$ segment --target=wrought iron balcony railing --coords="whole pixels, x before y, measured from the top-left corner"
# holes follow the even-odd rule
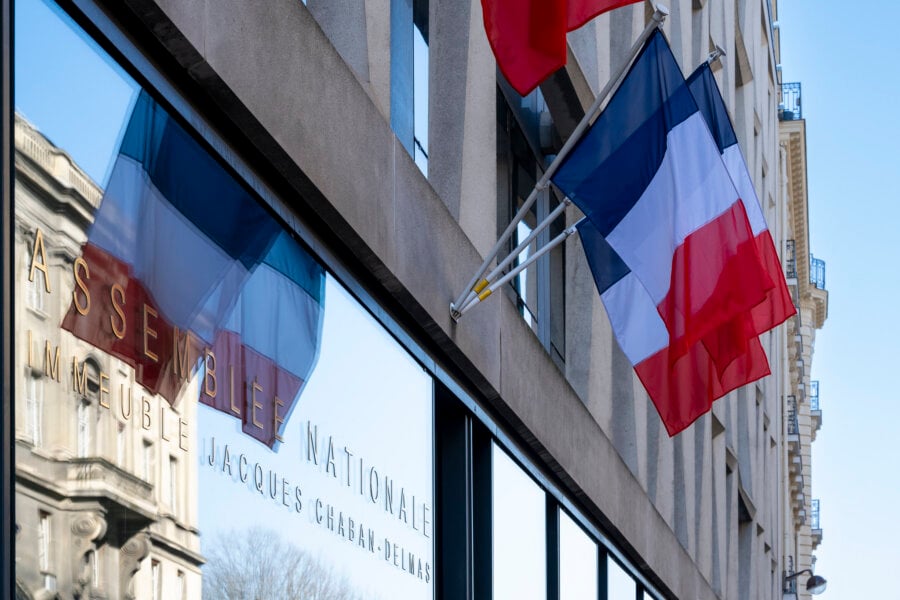
[[[788,420],[787,425],[788,435],[795,435],[799,433],[799,425],[798,421],[796,397],[792,395],[787,396],[788,412],[787,418]]]
[[[785,254],[786,266],[786,279],[797,279],[796,258],[795,242],[792,238],[788,240],[786,240]]]
[[[811,499],[811,516],[810,521],[812,530],[817,530],[821,529],[820,524],[820,499]]]
[[[779,106],[779,119],[785,121],[802,120],[801,91],[801,85],[798,81],[792,83],[783,83],[781,86],[782,96],[782,100]]]
[[[810,381],[810,409],[813,411],[820,411],[819,398],[819,381]]]
[[[816,288],[823,290],[826,289],[825,277],[826,271],[826,265],[824,260],[815,258],[811,254],[810,263],[810,283],[814,284]]]

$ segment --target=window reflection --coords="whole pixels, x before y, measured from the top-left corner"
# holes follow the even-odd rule
[[[298,596],[335,600],[428,600],[434,597],[433,392],[431,378],[337,281],[258,202],[255,197],[51,2],[19,0],[16,5],[16,278],[16,312],[17,374],[16,469],[34,479],[27,493],[17,493],[17,582],[33,596],[184,598],[245,598],[241,589],[208,591],[213,575],[228,565],[215,540],[259,537],[264,544],[283,536],[285,552],[314,558],[313,589]],[[223,258],[209,287],[196,287],[210,272],[199,251]],[[247,230],[268,235],[252,248]],[[334,581],[331,595],[321,593],[324,580]],[[117,260],[93,260],[102,251]],[[273,559],[277,574],[290,569]],[[112,255],[126,246],[135,253]],[[162,189],[167,182],[181,197]],[[157,177],[164,166],[171,178]]]
[[[565,512],[559,510],[559,532],[560,564],[559,568],[560,600],[596,600],[598,592],[598,546]]]
[[[497,599],[513,598],[524,600],[541,599],[546,597],[546,501],[544,491],[495,443],[492,448],[492,483],[493,597]]]
[[[607,557],[607,600],[632,600],[636,597],[637,591],[635,582],[621,566],[611,557]]]

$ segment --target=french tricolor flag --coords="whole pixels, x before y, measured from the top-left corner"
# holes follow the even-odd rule
[[[204,366],[204,382],[198,400],[241,419],[244,432],[273,448],[318,358],[324,302],[324,269],[313,259],[252,194],[158,104],[145,92],[140,92],[133,109],[101,203],[82,249],[83,270],[75,271],[81,283],[61,326],[76,336],[134,367],[136,382],[176,407],[189,380]]]
[[[671,436],[685,428],[710,408],[713,401],[731,390],[770,373],[753,311],[766,304],[782,275],[779,263],[773,274],[759,249],[747,211],[703,115],[661,32],[655,32],[648,41],[605,110],[573,150],[552,180],[586,215],[579,231],[591,269],[617,338],[657,408]]]
[[[765,301],[751,309],[752,328],[757,335],[769,330],[794,315],[796,311],[782,269],[782,265],[767,225],[744,158],[739,147],[735,131],[719,89],[708,63],[705,62],[688,77],[687,82],[702,114],[705,118],[728,171],[732,178],[746,211],[756,245],[765,267],[775,285],[767,294]]]

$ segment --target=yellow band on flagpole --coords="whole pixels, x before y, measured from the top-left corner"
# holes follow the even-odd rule
[[[490,289],[486,289],[478,295],[479,302],[484,300],[492,294],[492,290]]]
[[[483,289],[489,285],[489,282],[485,279],[483,279],[477,283],[473,289],[473,290],[476,294],[480,293]]]

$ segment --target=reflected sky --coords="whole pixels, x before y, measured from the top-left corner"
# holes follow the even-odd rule
[[[432,422],[432,382],[429,376],[331,276],[326,283],[326,306],[320,359],[287,425],[277,453],[241,433],[237,420],[201,404],[199,430],[202,448],[199,455],[200,529],[206,535],[258,527],[276,527],[286,539],[316,554],[369,598],[396,599],[432,598],[432,585],[398,567],[400,561],[407,565],[410,553],[428,565],[429,580],[433,581]],[[338,532],[340,514],[354,520],[355,530],[374,531],[374,552]],[[394,514],[385,509],[385,476],[393,482]],[[256,488],[254,466],[261,465],[265,485],[262,493]],[[229,444],[232,467],[230,475],[223,466],[223,445]],[[318,442],[317,463],[307,440],[311,426]],[[269,472],[277,473],[276,499],[269,496]],[[239,455],[246,456],[247,482],[240,482]],[[401,486],[406,498],[406,520],[401,520],[399,508]],[[334,470],[327,464],[329,436],[334,448]],[[218,451],[214,466],[208,464],[213,436]],[[282,499],[281,478],[288,480],[287,507]],[[302,509],[296,512],[295,487],[301,487]],[[327,527],[329,506],[334,509],[334,528]],[[360,494],[360,460],[363,468],[363,490]]]
[[[139,90],[139,86],[92,41],[88,40],[59,8],[39,0],[17,0],[15,16],[15,67],[16,71],[15,108],[56,146],[65,150],[84,171],[100,186],[105,187],[126,121]]]
[[[560,600],[596,600],[598,593],[598,547],[588,535],[564,512],[559,510],[560,573]]]
[[[636,596],[636,585],[634,581],[613,559],[608,557],[607,564],[608,600],[633,600]]]
[[[493,587],[493,597],[497,599],[535,600],[544,598],[546,589],[546,501],[544,491],[495,443],[492,447]]]
[[[272,450],[242,432],[239,420],[200,404],[191,437],[194,480],[181,487],[189,513],[187,521],[200,523],[201,550],[219,534],[258,526],[277,531],[287,541],[302,548],[330,566],[365,598],[412,600],[433,598],[434,558],[433,451],[433,386],[431,377],[339,283],[327,277],[322,343],[317,364],[292,414],[285,419],[284,441]],[[58,9],[39,0],[16,1],[16,109],[102,187],[106,185],[139,87]],[[190,392],[194,401],[203,374],[197,372]],[[256,466],[263,475],[263,492],[256,485]],[[231,453],[230,467],[225,465],[225,445]],[[366,544],[359,545],[359,532],[363,532]],[[270,494],[270,481],[275,481],[275,492]]]

